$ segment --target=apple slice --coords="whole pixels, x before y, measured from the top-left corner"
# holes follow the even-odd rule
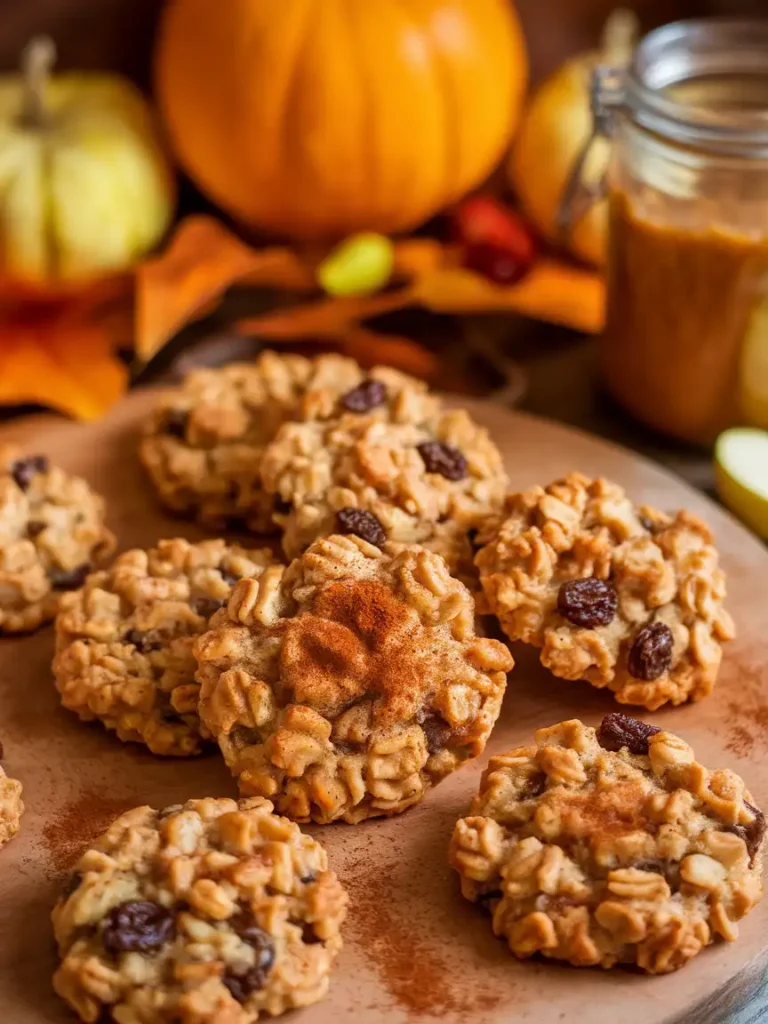
[[[723,501],[735,514],[761,537],[768,539],[768,432],[752,428],[733,428],[722,433],[717,441],[715,449],[715,468],[717,489]]]

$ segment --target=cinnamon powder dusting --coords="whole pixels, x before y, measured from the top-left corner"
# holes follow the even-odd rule
[[[478,992],[474,986],[462,984],[461,972],[449,962],[444,951],[425,935],[422,922],[417,914],[410,914],[405,905],[393,903],[395,866],[380,865],[373,871],[369,862],[366,870],[358,875],[352,872],[343,879],[351,900],[347,927],[356,932],[357,946],[379,976],[384,987],[410,1018],[421,1020],[427,1017],[477,1021],[480,1015],[497,1007],[502,997],[492,991]],[[445,946],[451,945],[451,936],[446,936]]]
[[[65,871],[74,865],[86,847],[103,833],[119,815],[135,806],[135,801],[105,797],[97,791],[85,791],[75,800],[64,806],[58,815],[46,824],[43,830],[43,839],[53,866],[57,872]]]
[[[727,705],[728,717],[728,734],[726,748],[738,757],[745,758],[754,754],[756,750],[764,751],[768,750],[768,703],[765,698],[768,686],[764,671],[743,662],[735,666],[733,683],[725,679],[723,685],[731,685],[732,690],[738,689],[740,699],[729,701]]]

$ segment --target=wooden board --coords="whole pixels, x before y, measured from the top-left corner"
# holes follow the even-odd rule
[[[564,683],[546,674],[530,651],[514,651],[519,663],[512,673],[502,715],[483,758],[448,779],[419,806],[398,819],[311,829],[327,845],[333,865],[352,894],[344,947],[327,1001],[302,1013],[300,1023],[401,1024],[416,1021],[476,1024],[534,1021],[538,1024],[580,1020],[649,1024],[686,1018],[699,1024],[724,1021],[730,1008],[747,999],[762,977],[768,939],[768,898],[742,923],[740,941],[708,949],[678,974],[652,979],[624,970],[582,970],[538,962],[518,963],[492,935],[485,915],[460,899],[456,877],[446,864],[446,849],[455,819],[464,814],[488,755],[530,740],[532,729],[577,715],[594,724],[613,706],[609,696],[584,684]],[[0,640],[0,728],[9,772],[23,781],[26,809],[21,832],[0,855],[0,1021],[9,1024],[65,1024],[73,1019],[51,990],[50,977],[56,963],[48,916],[62,878],[84,845],[124,809],[143,803],[159,806],[205,795],[235,795],[235,787],[216,755],[189,762],[156,759],[139,747],[123,745],[97,725],[84,725],[60,708],[50,676],[53,631],[49,628],[27,638]],[[739,627],[739,639],[728,646],[718,687],[703,704],[656,713],[654,721],[685,736],[708,767],[727,766],[743,774],[761,806],[768,805],[768,661],[765,601],[768,551],[724,512],[668,474],[632,454],[572,430],[487,404],[466,402],[471,411],[489,427],[502,450],[515,488],[547,482],[573,468],[610,477],[627,487],[636,498],[665,509],[686,506],[706,516],[716,530],[728,575],[729,605]],[[20,440],[29,452],[44,452],[69,470],[86,476],[108,499],[111,523],[123,546],[150,545],[162,535],[202,536],[195,526],[166,516],[155,505],[136,460],[136,428],[153,399],[149,392],[130,395],[105,421],[87,427],[44,416],[2,429],[0,440]]]

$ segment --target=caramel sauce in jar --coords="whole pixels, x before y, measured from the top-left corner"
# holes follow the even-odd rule
[[[768,337],[763,318],[768,299],[768,208],[764,216],[764,227],[749,235],[695,222],[688,226],[648,215],[626,190],[614,190],[610,198],[610,244],[608,266],[608,306],[606,327],[600,342],[600,363],[606,387],[632,414],[655,429],[693,442],[710,443],[724,427],[745,420],[751,387],[758,392],[762,382],[748,379],[750,372],[760,374],[763,362],[757,352],[754,369],[748,361],[753,350],[763,345],[768,356]]]
[[[600,194],[607,193],[610,206],[606,328],[599,342],[599,363],[606,388],[636,417],[657,430],[694,442],[710,444],[723,428],[741,421],[768,428],[768,20],[700,19],[663,26],[642,39],[628,68],[597,67],[592,86],[594,134],[612,139],[610,166]],[[587,150],[583,152],[565,194],[561,221],[567,228],[579,205],[579,176]],[[582,187],[581,206],[591,193]]]

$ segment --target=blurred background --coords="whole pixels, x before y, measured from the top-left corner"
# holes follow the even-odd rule
[[[8,416],[40,404],[89,419],[101,414],[131,385],[178,378],[194,366],[247,357],[266,344],[340,348],[364,362],[388,361],[426,377],[437,387],[479,394],[607,436],[667,464],[697,486],[714,494],[713,443],[721,426],[734,422],[729,409],[722,425],[700,432],[667,426],[652,414],[632,415],[606,394],[596,367],[596,342],[604,323],[606,266],[605,220],[589,224],[564,247],[554,235],[553,222],[565,173],[589,130],[588,79],[616,4],[608,0],[515,0],[519,49],[497,59],[513,75],[516,94],[493,149],[495,171],[468,181],[468,192],[481,191],[481,206],[432,203],[427,219],[415,225],[371,224],[379,236],[335,260],[302,230],[302,213],[269,225],[269,211],[313,191],[312,177],[290,165],[290,153],[282,153],[285,185],[280,196],[265,194],[260,215],[243,209],[260,188],[252,168],[229,173],[250,141],[242,125],[219,125],[210,95],[220,90],[214,74],[199,70],[179,24],[159,33],[164,0],[1,0],[0,72],[15,73],[29,40],[44,35],[56,42],[56,72],[94,70],[126,76],[158,111],[99,96],[115,117],[114,154],[124,128],[132,137],[133,165],[115,155],[99,180],[95,150],[67,177],[68,233],[57,240],[29,240],[25,218],[35,223],[30,196],[0,197],[9,209],[0,246],[0,399]],[[636,0],[626,6],[637,16],[633,38],[672,20],[703,16],[767,16],[768,0]],[[749,396],[753,426],[768,427],[768,303],[747,378],[763,382]],[[35,109],[53,57],[43,49],[27,55],[24,130],[37,123]],[[102,187],[121,160],[123,174],[141,167],[142,193],[108,186],[121,200],[100,205]],[[239,68],[226,85],[261,93],[262,115],[269,122],[269,92]],[[539,92],[554,80],[559,83],[535,131],[528,124]],[[26,272],[39,249],[51,243],[58,271]],[[108,253],[106,239],[116,240],[132,215],[134,240]],[[76,252],[87,234],[104,239],[104,251]],[[420,290],[417,302],[390,294],[398,283]],[[233,153],[216,153],[222,130],[235,138]],[[93,366],[88,388],[73,385],[86,364]],[[573,55],[582,55],[577,77],[567,77]],[[477,30],[489,46],[491,18]],[[465,97],[468,121],[475,119],[471,94]],[[343,242],[342,213],[332,242]],[[84,265],[91,275],[87,286],[77,283]],[[484,49],[476,44],[471,60],[481,64]],[[528,106],[523,109],[526,49]],[[157,136],[146,127],[157,112]],[[77,273],[63,275],[68,260]]]

